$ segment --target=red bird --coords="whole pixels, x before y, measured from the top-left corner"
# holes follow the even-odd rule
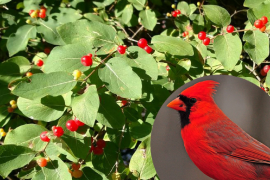
[[[270,180],[270,148],[253,138],[227,117],[216,104],[212,96],[216,90],[214,88],[220,83],[210,80],[200,82],[186,89],[174,100],[167,105],[169,107],[178,111],[181,118],[181,133],[184,143],[185,148],[190,158],[199,169],[208,176],[216,180]]]

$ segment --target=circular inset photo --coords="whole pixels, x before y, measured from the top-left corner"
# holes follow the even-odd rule
[[[270,179],[270,115],[269,111],[270,103],[270,98],[264,91],[254,84],[243,79],[231,76],[223,75],[209,76],[194,80],[184,85],[174,92],[164,103],[158,113],[153,127],[151,139],[151,151],[154,165],[161,180],[209,180],[213,179],[220,180],[252,180],[259,179],[263,180]]]

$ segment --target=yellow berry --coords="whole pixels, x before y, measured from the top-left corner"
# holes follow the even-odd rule
[[[10,103],[10,105],[15,105],[16,103],[16,101],[15,100],[11,100]]]
[[[0,133],[1,137],[5,137],[6,136],[6,132],[2,132]]]
[[[0,128],[0,133],[5,132],[3,128]]]
[[[98,8],[93,8],[94,12],[98,12]]]
[[[27,19],[26,22],[27,24],[31,24],[33,22],[29,19]]]
[[[11,107],[12,109],[16,109],[17,108],[17,104],[12,104]]]
[[[166,14],[167,17],[171,17],[171,14],[169,13]]]
[[[27,77],[31,77],[33,74],[34,73],[28,72],[26,74]]]
[[[121,178],[120,173],[116,172],[118,173],[113,173],[112,176],[112,180],[121,180]]]
[[[170,6],[174,9],[177,7],[175,6],[177,5],[173,4]]]
[[[32,12],[30,16],[33,18],[37,18],[38,16],[39,11],[38,10],[34,10],[36,11]]]
[[[197,6],[200,6],[202,4],[199,2],[197,2]]]
[[[80,78],[82,74],[82,72],[78,70],[74,70],[73,73],[74,79],[76,80]]]
[[[47,157],[45,158],[48,163],[50,160],[50,159],[51,158]]]
[[[80,170],[75,170],[72,172],[72,176],[75,178],[80,178],[83,174],[84,173]]]
[[[240,55],[240,59],[243,59],[243,55]]]
[[[146,6],[146,10],[149,10],[151,8],[148,6]]]

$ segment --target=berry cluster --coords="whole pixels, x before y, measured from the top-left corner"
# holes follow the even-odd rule
[[[261,69],[260,73],[262,76],[266,76],[268,72],[270,69],[270,65],[266,65]]]
[[[96,155],[102,155],[104,152],[103,148],[104,149],[106,145],[106,142],[102,139],[100,139],[95,142],[93,142],[93,138],[91,138],[91,145],[90,152],[92,152]]]
[[[0,135],[1,137],[5,137],[6,135],[6,133],[3,128],[0,128]]]
[[[189,33],[190,32],[186,31],[182,33],[182,36],[185,37],[189,35]]]
[[[42,5],[41,9],[37,10],[31,10],[29,11],[29,15],[33,18],[39,18],[37,17],[44,19],[46,16],[46,11],[47,9],[43,6]]]
[[[206,32],[202,31],[200,33],[199,31],[198,37],[201,41],[202,39],[203,44],[207,46],[207,44],[208,46],[210,42],[210,38],[206,37]]]
[[[260,29],[261,32],[264,32],[266,28],[266,24],[268,23],[268,18],[265,16],[263,16],[263,17],[258,20],[257,19],[254,23],[254,26],[259,29]]]
[[[176,10],[171,13],[173,17],[176,17],[180,15],[181,13],[181,11],[180,10]]]
[[[78,131],[76,130],[80,127],[78,126],[84,126],[84,123],[80,121],[75,117],[75,118],[66,122],[66,126],[68,130],[73,131]]]
[[[61,137],[64,133],[64,132],[63,128],[59,126],[60,127],[56,126],[53,126],[52,129],[53,134],[57,137]],[[48,132],[46,131],[42,132],[40,135],[40,139],[44,142],[50,142],[50,138],[48,136]]]
[[[143,48],[149,55],[153,50],[149,45],[148,47],[148,43],[146,39],[142,38],[138,41],[137,45],[141,48]]]
[[[72,163],[72,170],[69,169],[69,171],[74,178],[78,178],[82,177],[83,173],[81,170],[79,170],[81,166],[81,165],[76,163]]]
[[[92,56],[94,56],[90,53],[91,54],[86,55],[81,58],[81,63],[85,66],[91,66],[93,63]]]
[[[16,110],[17,106],[17,102],[14,100],[12,100],[9,102],[10,106],[8,108],[8,112],[11,113],[14,111],[15,108]]]

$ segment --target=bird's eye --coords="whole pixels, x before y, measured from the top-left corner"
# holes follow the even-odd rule
[[[189,101],[191,102],[189,103],[193,103],[192,104],[196,102],[197,100],[195,98],[191,98]]]

